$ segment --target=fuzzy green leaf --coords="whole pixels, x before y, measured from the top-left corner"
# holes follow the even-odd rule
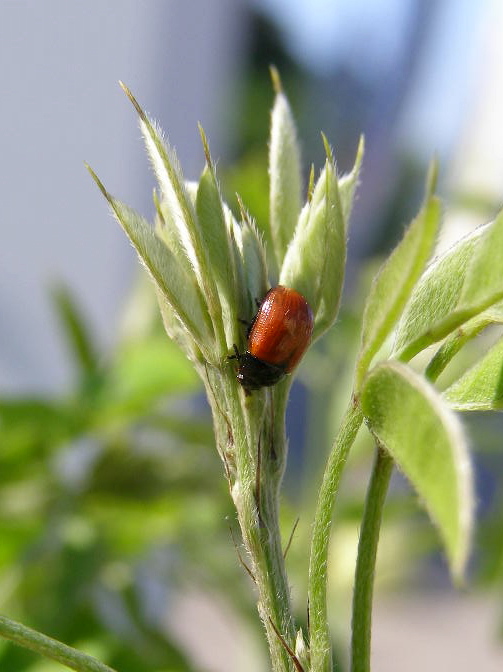
[[[359,183],[359,179],[365,148],[364,136],[362,135],[360,138],[354,165],[350,173],[343,175],[339,181],[339,191],[343,215],[346,227],[347,228],[353,205],[356,191]]]
[[[144,137],[146,149],[151,161],[162,192],[162,199],[165,203],[177,230],[180,242],[189,260],[200,288],[205,298],[214,324],[218,330],[223,329],[221,308],[211,266],[209,262],[207,251],[203,242],[193,202],[190,196],[175,152],[164,139],[161,129],[148,117],[125,84],[119,83],[133,105],[139,116],[141,131]]]
[[[262,299],[268,289],[267,268],[265,251],[260,234],[246,212],[242,211],[243,221],[239,224],[235,221],[233,230],[235,235],[236,248],[241,261],[240,266],[243,276],[243,283],[246,290],[246,296],[240,310],[246,311],[241,314],[241,318],[248,316],[250,320],[256,311],[256,301]]]
[[[485,356],[464,374],[444,392],[444,397],[450,406],[456,410],[465,411],[503,410],[503,337],[487,352]]]
[[[451,570],[454,576],[462,575],[468,553],[473,512],[472,476],[465,437],[461,425],[453,412],[449,410],[442,398],[431,385],[407,366],[396,362],[386,362],[373,369],[365,379],[361,397],[361,405],[370,429],[377,439],[390,454],[416,490],[437,527],[446,550]]]
[[[318,337],[331,326],[337,316],[343,284],[346,256],[346,228],[338,188],[338,182],[335,165],[329,156],[316,184],[311,201],[305,205],[300,215],[295,234],[286,254],[280,276],[280,283],[288,287],[292,287],[304,295],[312,308],[315,319],[313,339]]]
[[[476,247],[473,256],[468,267],[462,293],[460,299],[460,304],[468,307],[475,312],[480,312],[481,305],[485,308],[503,297],[503,211],[501,211],[489,228]]]
[[[196,217],[193,204],[189,196],[178,160],[174,151],[165,140],[161,129],[145,113],[131,92],[124,84],[119,82],[138,114],[140,123],[140,128],[144,137],[147,152],[162,192],[162,200],[166,202],[176,224],[179,228],[180,239],[184,245],[186,253],[195,269],[197,270],[198,262],[194,242],[196,227]]]
[[[503,265],[501,261],[501,253],[503,242],[503,212],[493,222],[479,228],[461,240],[431,264],[417,285],[399,324],[394,351],[394,355],[406,361],[431,344],[445,337],[460,325],[503,299]]]
[[[204,310],[201,295],[195,282],[185,271],[167,245],[161,241],[147,221],[139,214],[110,195],[94,172],[88,168],[93,178],[109,203],[113,213],[138,253],[140,259],[148,271],[158,290],[170,306],[174,314],[188,334],[196,341],[209,360],[214,358],[211,354],[211,346],[213,339],[208,313]]]
[[[236,331],[238,323],[238,316],[237,311],[240,302],[238,292],[237,276],[229,232],[225,218],[223,203],[214,171],[210,163],[203,171],[198,187],[196,201],[196,210],[201,233],[202,242],[205,247],[216,285],[222,311],[221,315],[227,343],[236,342]]]
[[[281,267],[287,248],[293,236],[301,208],[301,168],[300,151],[295,122],[287,98],[281,89],[281,85],[278,74],[273,70],[273,80],[276,90],[276,95],[271,117],[271,124],[269,150],[270,204],[270,219],[271,237],[278,269]]]
[[[447,337],[427,366],[425,373],[426,377],[431,381],[435,381],[453,358],[461,349],[466,343],[474,338],[482,331],[489,326],[495,324],[503,324],[503,303],[499,302],[488,309],[465,323],[454,332]]]
[[[363,317],[362,342],[357,369],[356,389],[358,389],[362,379],[372,359],[388,336],[405,305],[432,252],[440,222],[441,208],[439,200],[435,196],[428,195],[425,203],[400,242],[381,268],[372,285],[366,304]]]
[[[192,264],[187,255],[184,247],[180,240],[178,229],[173,215],[166,201],[159,200],[155,189],[153,195],[154,204],[156,208],[155,229],[155,233],[173,254],[188,276],[194,275],[194,269]]]

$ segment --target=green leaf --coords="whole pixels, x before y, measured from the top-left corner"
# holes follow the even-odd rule
[[[247,316],[251,319],[256,311],[256,301],[262,299],[269,287],[268,283],[266,255],[261,236],[254,223],[242,206],[242,220],[240,224],[234,221],[233,230],[237,253],[240,259],[240,268],[243,276],[241,281],[245,289],[247,295],[240,308],[244,312],[238,317],[242,319]]]
[[[186,253],[185,248],[181,242],[178,229],[173,214],[170,210],[167,202],[159,199],[157,192],[153,190],[153,199],[156,210],[155,224],[154,229],[157,236],[168,248],[174,255],[188,277],[194,274],[194,268]],[[195,194],[194,196],[194,204],[195,202]]]
[[[465,411],[478,411],[499,410],[503,409],[503,337],[487,352],[485,356],[448,388],[444,393],[444,397],[448,404],[456,410]]]
[[[365,146],[364,137],[363,134],[360,138],[354,165],[350,173],[343,175],[339,180],[339,191],[343,215],[346,227],[346,231],[352,209],[356,190],[359,183],[359,176],[363,159]]]
[[[197,271],[198,264],[194,241],[196,229],[196,216],[192,202],[189,196],[179,163],[174,150],[168,145],[163,136],[161,129],[148,117],[130,91],[121,81],[121,87],[133,105],[139,117],[141,130],[145,140],[146,148],[161,189],[163,198],[168,204],[169,209],[180,230],[180,238],[185,247],[187,255]]]
[[[315,317],[313,341],[331,326],[337,316],[343,284],[346,258],[346,228],[338,188],[338,182],[334,160],[329,156],[314,189],[311,201],[305,205],[300,215],[295,234],[286,254],[280,276],[280,284],[296,289],[307,299]]]
[[[432,263],[416,286],[405,312],[399,324],[393,355],[406,361],[431,344],[445,337],[460,325],[503,299],[503,265],[501,261],[501,251],[503,247],[503,211],[493,222],[479,228],[461,240],[449,250]]]
[[[405,365],[395,362],[386,362],[373,369],[364,381],[361,397],[361,406],[371,431],[407,477],[419,495],[431,518],[437,526],[448,556],[450,567],[454,577],[462,574],[468,554],[473,513],[472,475],[465,436],[459,421],[434,388],[421,377]]]
[[[187,188],[176,154],[164,139],[161,129],[148,117],[127,87],[120,81],[121,86],[133,105],[139,116],[141,130],[145,140],[145,145],[161,188],[163,198],[171,215],[173,222],[177,228],[179,239],[190,262],[201,291],[205,298],[214,325],[219,328],[223,328],[220,304],[211,266],[201,233],[193,203]]]
[[[501,211],[494,221],[489,227],[477,246],[471,259],[467,271],[459,304],[468,306],[480,313],[480,305],[485,308],[495,302],[494,297],[503,298],[503,211]]]
[[[84,319],[79,310],[73,297],[68,289],[60,285],[54,288],[52,292],[52,297],[58,312],[59,317],[63,327],[67,342],[74,357],[74,360],[83,375],[93,375],[99,370],[99,359],[96,346],[92,339]]]
[[[148,222],[131,208],[125,205],[110,195],[94,172],[88,167],[93,178],[109,203],[113,213],[133,245],[156,286],[171,308],[174,314],[186,331],[197,343],[208,361],[214,360],[211,346],[213,339],[208,313],[203,306],[203,302],[199,289],[192,278],[187,274],[175,255],[158,237]]]
[[[433,250],[441,215],[441,208],[439,200],[431,194],[427,194],[426,200],[417,216],[406,231],[405,235],[381,268],[373,282],[364,310],[361,349],[357,366],[356,389],[358,389],[372,359],[386,339],[403,309]]]
[[[431,381],[435,381],[453,358],[461,349],[466,343],[474,338],[482,331],[489,326],[495,324],[503,324],[503,303],[496,303],[487,310],[468,321],[447,337],[433,357],[426,368],[425,375]]]
[[[292,238],[301,208],[301,168],[300,151],[294,119],[287,99],[281,88],[278,72],[274,69],[270,69],[276,91],[276,95],[271,117],[271,124],[269,150],[270,204],[270,221],[271,235],[278,269],[281,267],[287,248]]]
[[[238,307],[242,302],[242,298],[238,293],[237,274],[229,230],[225,218],[224,206],[208,150],[207,157],[208,164],[202,174],[197,191],[196,204],[196,210],[201,231],[202,242],[205,247],[217,289],[221,310],[221,318],[226,336],[226,343],[236,342],[237,335],[236,331],[238,323]]]

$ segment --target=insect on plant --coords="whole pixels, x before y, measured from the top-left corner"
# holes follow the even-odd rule
[[[285,375],[291,373],[300,361],[311,340],[314,324],[313,313],[306,299],[296,290],[279,285],[269,290],[258,307],[258,311],[250,324],[247,335],[247,349],[245,353],[240,353],[235,345],[235,355],[230,357],[238,360],[239,365],[237,379],[246,391],[255,390],[278,383]]]

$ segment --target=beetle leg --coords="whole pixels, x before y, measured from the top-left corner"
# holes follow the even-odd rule
[[[236,344],[233,344],[234,355],[230,355],[226,358],[229,360],[231,360],[235,359],[239,361],[241,357],[241,353],[240,353]]]

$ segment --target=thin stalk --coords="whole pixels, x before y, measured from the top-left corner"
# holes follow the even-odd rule
[[[86,654],[10,619],[0,616],[0,635],[18,645],[31,650],[45,657],[58,662],[77,672],[115,672],[113,669]]]
[[[355,399],[352,399],[341,424],[339,432],[328,459],[320,491],[314,520],[311,547],[308,587],[310,623],[310,642],[311,672],[332,672],[332,649],[327,616],[327,570],[330,535],[335,499],[343,469],[351,446],[355,439],[363,419],[362,413]]]
[[[384,504],[393,467],[393,461],[391,457],[382,447],[378,446],[367,494],[360,535],[356,568],[353,601],[351,661],[351,672],[370,672],[372,606],[375,570],[378,543]]]

